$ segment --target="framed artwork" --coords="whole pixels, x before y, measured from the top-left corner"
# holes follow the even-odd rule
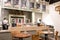
[[[42,5],[42,11],[46,11],[46,5]]]
[[[35,4],[35,0],[29,0],[29,9],[33,9]]]
[[[30,6],[28,7],[33,8],[34,8],[34,2],[30,2]]]
[[[4,6],[11,6],[11,0],[4,0]]]
[[[12,1],[10,0],[4,0],[4,3],[8,3]]]
[[[19,7],[19,0],[13,0],[13,7]]]
[[[27,4],[26,6],[27,3],[27,0],[21,0],[21,8],[26,8]]]
[[[40,4],[38,3],[36,3],[36,9],[40,9]]]
[[[13,0],[13,5],[18,5],[19,4],[19,0]]]

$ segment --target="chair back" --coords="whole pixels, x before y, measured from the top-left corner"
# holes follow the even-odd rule
[[[40,38],[40,34],[41,36],[40,32],[42,32],[42,30],[38,30],[37,29],[36,34],[32,35],[32,40],[42,40],[42,38]]]
[[[39,35],[34,35],[36,34],[32,35],[32,40],[39,40]]]
[[[58,40],[58,31],[56,31],[55,36],[55,40]]]

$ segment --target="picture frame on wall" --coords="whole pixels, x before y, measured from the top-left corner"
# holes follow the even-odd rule
[[[19,0],[13,0],[13,5],[18,5],[19,4]]]
[[[40,9],[40,3],[36,3],[36,9]]]
[[[29,0],[29,9],[34,9],[35,5],[35,0]]]
[[[27,5],[27,0],[21,0],[21,8],[26,8],[27,7],[26,3]]]
[[[32,9],[34,8],[34,2],[30,2],[30,7],[29,5],[30,9]]]
[[[42,5],[42,11],[46,11],[46,5]]]
[[[11,0],[4,0],[4,6],[8,6],[7,7],[11,6]]]
[[[13,7],[19,7],[19,0],[13,0]]]

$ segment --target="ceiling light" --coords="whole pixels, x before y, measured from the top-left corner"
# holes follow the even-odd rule
[[[39,0],[36,0],[37,3]]]

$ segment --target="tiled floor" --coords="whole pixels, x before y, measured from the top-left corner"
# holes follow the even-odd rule
[[[58,37],[58,40],[60,40],[60,37]],[[20,39],[16,39],[14,40],[18,40]],[[26,40],[26,39],[25,38],[25,40]]]

